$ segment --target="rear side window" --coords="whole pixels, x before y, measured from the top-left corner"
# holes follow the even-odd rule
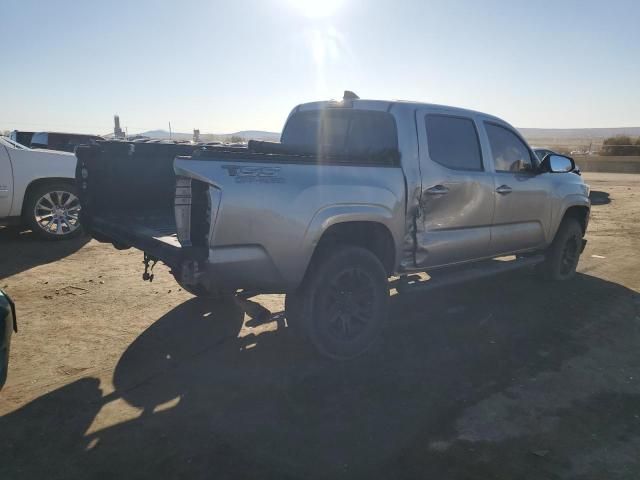
[[[479,140],[473,120],[467,118],[433,114],[428,114],[425,118],[429,154],[432,160],[448,168],[459,170],[481,171],[483,167]]]
[[[395,122],[392,115],[386,112],[345,109],[327,109],[295,113],[291,116],[282,134],[282,144],[305,148],[312,152],[329,152],[336,155],[347,155],[360,156],[373,155],[386,152],[398,152],[397,133]],[[385,156],[379,156],[381,163]]]
[[[531,172],[534,168],[533,160],[529,150],[525,144],[515,133],[504,127],[490,123],[485,123],[486,132],[488,136],[493,158],[495,170],[503,172]]]

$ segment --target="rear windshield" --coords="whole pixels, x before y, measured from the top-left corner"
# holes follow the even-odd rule
[[[348,155],[361,156],[391,153],[395,154],[398,150],[396,125],[393,116],[386,112],[343,109],[327,109],[294,113],[291,117],[283,130],[281,144],[304,148],[314,152],[330,152],[337,155]]]

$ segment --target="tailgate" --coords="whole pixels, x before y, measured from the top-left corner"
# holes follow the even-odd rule
[[[94,238],[100,241],[113,243],[116,248],[134,247],[146,252],[172,266],[179,264],[182,260],[206,258],[207,252],[206,239],[201,236],[194,242],[178,238],[178,227],[176,223],[176,212],[195,209],[200,216],[207,206],[202,187],[193,188],[197,196],[194,200],[190,181],[188,186],[178,185],[173,168],[173,159],[179,155],[190,155],[197,146],[171,143],[167,144],[140,144],[113,141],[100,142],[96,145],[78,147],[76,154],[78,158],[76,174],[82,208],[80,219],[85,230]],[[181,206],[176,207],[176,198]]]

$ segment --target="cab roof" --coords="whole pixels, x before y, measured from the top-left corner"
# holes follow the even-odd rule
[[[414,111],[420,108],[430,108],[449,112],[455,114],[469,116],[482,116],[487,119],[491,119],[501,123],[507,123],[501,118],[482,112],[456,107],[445,105],[422,102],[402,100],[350,99],[334,100],[309,102],[301,104],[294,108],[293,112],[325,109],[332,108],[350,108],[368,110],[389,111],[399,109],[404,109]]]

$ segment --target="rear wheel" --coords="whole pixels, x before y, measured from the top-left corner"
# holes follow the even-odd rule
[[[573,218],[565,218],[560,226],[552,244],[546,253],[546,257],[545,261],[541,266],[541,272],[545,278],[553,280],[567,280],[575,276],[577,266],[581,252],[583,232],[582,228],[577,220]]]
[[[336,359],[347,359],[356,357],[366,352],[379,337],[388,317],[389,291],[386,271],[378,258],[372,253],[364,248],[345,246],[330,252],[323,252],[314,261],[303,284],[297,292],[287,295],[286,304],[287,318],[290,323],[298,325],[312,344],[324,355]]]
[[[62,240],[72,238],[81,233],[79,217],[80,203],[75,186],[69,183],[56,182],[38,186],[31,190],[25,200],[24,213],[24,220],[34,233],[47,240]]]

